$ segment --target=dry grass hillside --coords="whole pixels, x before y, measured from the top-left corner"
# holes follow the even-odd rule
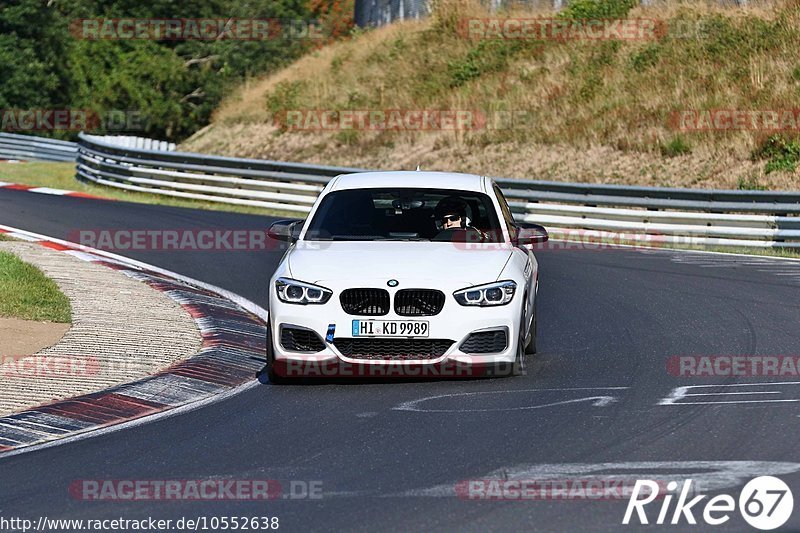
[[[245,84],[216,111],[213,122],[182,144],[183,149],[219,154],[372,168],[452,170],[521,178],[690,187],[800,189],[798,131],[800,100],[800,1],[752,3],[746,8],[718,8],[698,2],[663,2],[651,7],[634,7],[626,16],[633,19],[657,19],[660,30],[656,39],[624,40],[542,40],[465,38],[461,20],[489,16],[467,0],[440,0],[434,18],[363,32],[307,55],[291,66],[267,78]],[[276,124],[275,117],[292,110],[478,110],[490,123],[469,131],[367,131],[349,128],[332,131],[297,131]],[[688,131],[676,127],[675,115],[687,111],[705,112],[719,110],[785,112],[780,133],[768,128]],[[554,16],[527,11],[502,14],[514,17]],[[499,125],[498,117],[514,116],[513,127]],[[612,0],[580,0],[572,5],[602,4]]]

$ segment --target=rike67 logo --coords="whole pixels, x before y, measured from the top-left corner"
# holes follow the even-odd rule
[[[660,510],[654,523],[659,525],[687,523],[693,525],[698,523],[694,513],[699,514],[706,525],[721,525],[728,522],[737,508],[737,503],[733,495],[721,494],[713,497],[701,504],[708,496],[702,494],[693,497],[692,480],[688,478],[678,492],[678,482],[672,481],[667,484],[665,493],[659,492],[663,485],[651,480],[637,480],[632,491],[622,523],[627,525],[631,523],[649,524],[652,516],[648,517],[645,507],[657,500],[661,500]],[[788,485],[778,478],[770,476],[762,476],[751,480],[745,485],[738,498],[738,511],[746,522],[753,527],[760,530],[773,530],[785,524],[791,516],[793,508],[793,495]],[[674,507],[671,506],[676,495],[677,499]]]

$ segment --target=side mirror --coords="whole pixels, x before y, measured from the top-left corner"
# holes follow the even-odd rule
[[[298,240],[302,229],[304,220],[300,219],[295,219],[291,220],[282,220],[274,222],[270,227],[268,231],[268,237],[273,239],[292,243]]]
[[[524,224],[519,227],[517,237],[516,245],[521,246],[546,243],[549,239],[548,231],[542,226],[534,224]]]

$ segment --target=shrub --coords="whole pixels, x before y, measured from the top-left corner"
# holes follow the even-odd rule
[[[478,78],[485,73],[502,71],[507,67],[509,58],[519,47],[518,43],[509,43],[502,41],[481,41],[461,59],[448,64],[451,87],[459,87],[474,79]]]
[[[681,136],[675,136],[665,145],[661,145],[661,152],[664,157],[674,157],[691,153],[692,149],[691,145]]]
[[[788,139],[780,135],[772,135],[753,152],[753,160],[768,160],[764,170],[767,174],[777,171],[786,171],[793,172],[800,161],[800,142],[795,139]]]
[[[660,47],[656,44],[650,44],[641,50],[633,54],[630,59],[630,67],[637,72],[642,72],[656,65],[658,61],[660,53]]]
[[[638,0],[572,0],[568,7],[563,10],[559,16],[566,19],[587,19],[610,18],[623,18],[627,16],[630,10],[638,4]]]
[[[763,186],[759,182],[758,176],[754,175],[746,177],[743,176],[738,179],[738,190],[767,190],[767,187]]]
[[[277,84],[274,90],[266,95],[266,104],[267,110],[273,113],[300,108],[300,100],[304,87],[304,83],[299,81],[292,81],[290,82],[281,82]]]

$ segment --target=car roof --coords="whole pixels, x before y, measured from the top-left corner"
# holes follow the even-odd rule
[[[371,188],[417,188],[448,189],[466,191],[484,192],[484,177],[478,175],[443,172],[417,171],[387,171],[383,172],[366,172],[340,175],[333,181],[330,191]]]

